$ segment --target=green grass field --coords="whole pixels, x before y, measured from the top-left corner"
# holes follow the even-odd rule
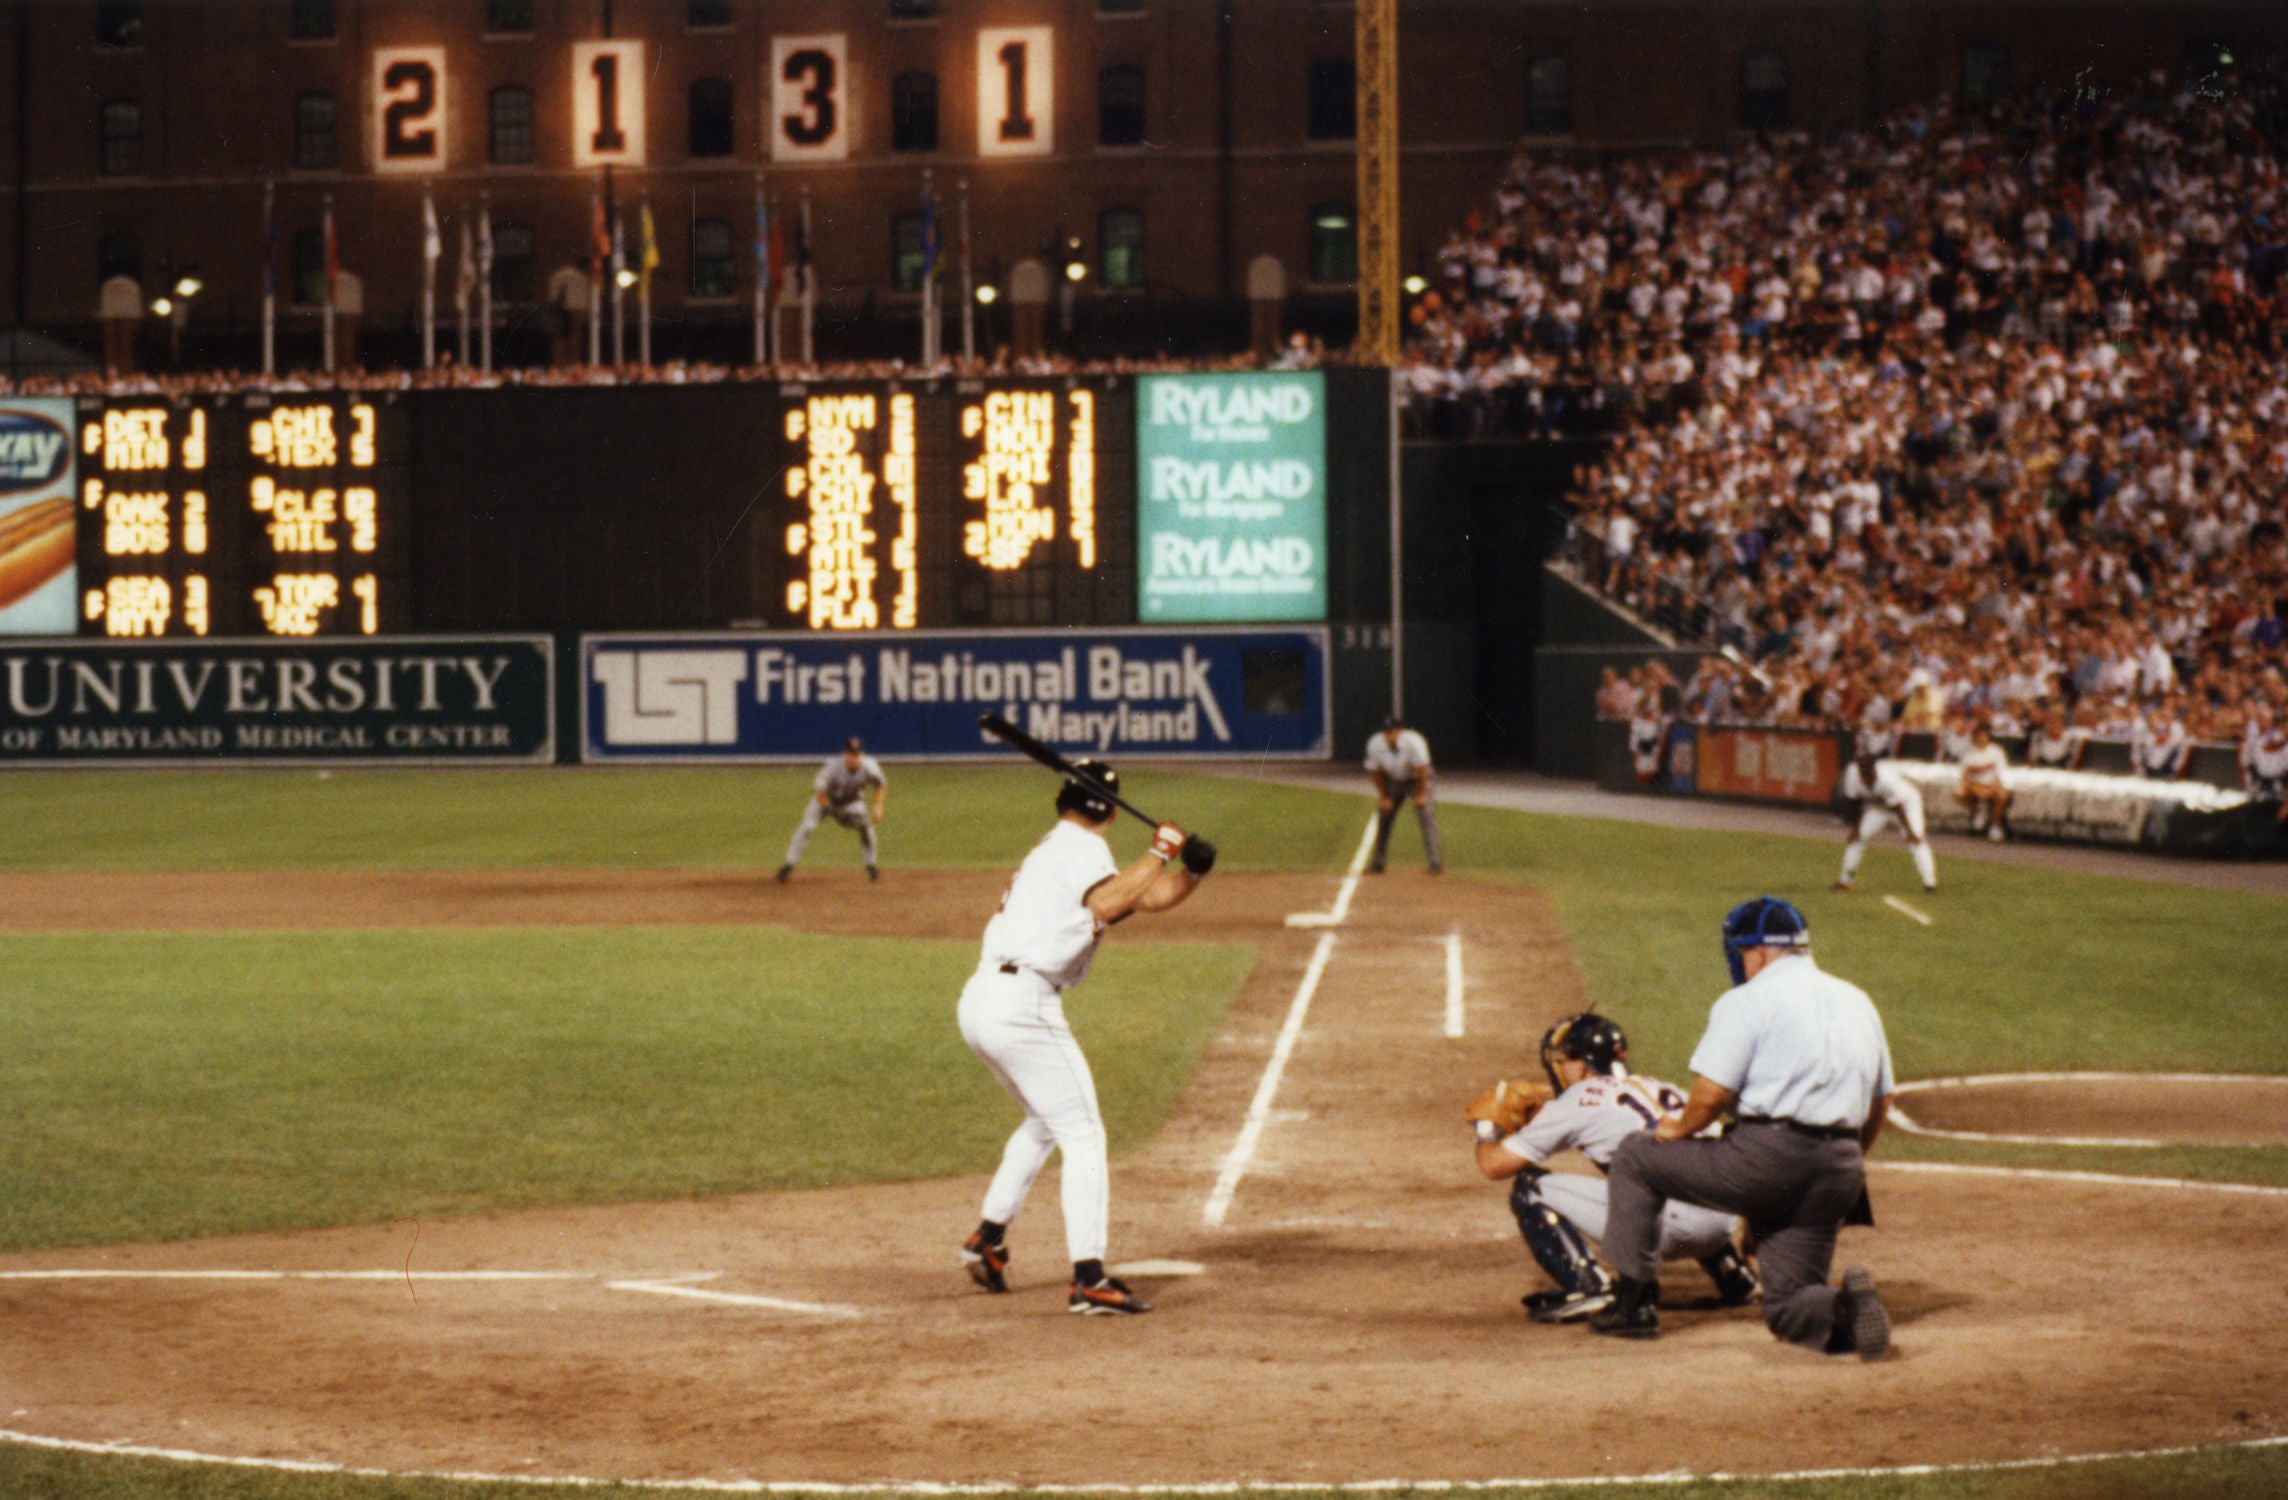
[[[973,945],[879,940],[852,966],[847,944],[762,928],[15,935],[0,941],[10,1002],[0,1010],[0,1090],[12,1124],[0,1167],[0,1248],[16,1250],[861,1180],[988,1170],[1010,1115],[946,1021]],[[1855,898],[1828,893],[1836,850],[1829,844],[1447,807],[1441,812],[1456,876],[1530,884],[1550,892],[1598,1006],[1625,1022],[1641,1067],[1679,1078],[1722,975],[1715,927],[1733,901],[1768,890],[1805,906],[1825,965],[1865,985],[1881,1003],[1902,1077],[2033,1068],[2288,1072],[2288,901],[1949,860],[1928,930],[1880,906],[1882,889],[1911,890],[1902,854],[1877,853]],[[0,868],[24,871],[380,867],[773,867],[805,791],[807,770],[35,773],[0,777]],[[1112,944],[1071,1009],[1098,1071],[1116,1151],[1153,1132],[1250,969],[1250,949]],[[1648,1487],[1641,1494],[2003,1500],[2085,1494],[2270,1494],[2288,1491],[2288,1456],[2269,1448],[2065,1471]],[[1229,868],[1340,871],[1357,845],[1363,798],[1139,769],[1132,792],[1217,838]],[[1008,868],[1047,820],[1043,777],[1026,771],[897,769],[884,839],[888,865]],[[492,1492],[468,1485],[257,1473],[0,1446],[0,1495],[451,1498]],[[1891,1135],[1888,1156],[2288,1183],[2288,1151],[2266,1148],[2139,1152],[1946,1144]],[[826,829],[810,863],[854,866],[854,840]],[[918,1145],[901,1125],[919,1109],[946,1126]],[[1132,825],[1115,838],[1124,855],[1144,838]]]

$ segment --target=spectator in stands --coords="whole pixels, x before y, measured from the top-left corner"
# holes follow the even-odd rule
[[[1979,722],[1970,731],[1970,746],[1961,761],[1962,770],[1956,797],[1969,811],[1972,834],[1984,832],[1991,841],[2000,842],[2005,838],[2005,816],[2011,795],[2004,783],[2003,773],[2008,758],[1987,724]]]

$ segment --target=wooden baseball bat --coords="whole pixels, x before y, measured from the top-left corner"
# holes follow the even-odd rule
[[[980,727],[1095,796],[1099,796],[1138,819],[1156,828],[1162,822],[1137,807],[1050,747],[1027,734],[999,713],[987,712],[980,716]]]

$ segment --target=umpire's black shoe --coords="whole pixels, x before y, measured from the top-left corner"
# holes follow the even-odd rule
[[[1846,1269],[1836,1300],[1833,1314],[1836,1341],[1849,1340],[1838,1348],[1831,1342],[1831,1352],[1840,1353],[1855,1350],[1863,1361],[1878,1360],[1886,1354],[1890,1343],[1890,1319],[1869,1271],[1860,1267]]]
[[[1658,1338],[1659,1322],[1657,1313],[1658,1283],[1637,1281],[1625,1277],[1618,1280],[1614,1304],[1587,1320],[1591,1332],[1609,1336],[1643,1340]]]

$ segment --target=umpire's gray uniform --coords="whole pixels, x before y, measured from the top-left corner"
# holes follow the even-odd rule
[[[1771,957],[1759,972],[1718,998],[1690,1066],[1698,1076],[1737,1096],[1738,1124],[1721,1139],[1660,1140],[1648,1132],[1632,1137],[1617,1150],[1611,1166],[1605,1257],[1620,1276],[1649,1282],[1656,1276],[1661,1204],[1672,1197],[1745,1216],[1754,1240],[1763,1283],[1765,1320],[1775,1337],[1834,1353],[1850,1347],[1850,1323],[1838,1330],[1838,1291],[1826,1284],[1839,1232],[1863,1192],[1862,1133],[1871,1115],[1894,1091],[1892,1067],[1880,1017],[1866,992],[1817,968],[1801,935],[1760,944]]]
[[[807,800],[804,815],[792,836],[779,874],[782,881],[800,860],[813,834],[828,816],[859,834],[865,863],[870,874],[877,869],[877,839],[875,825],[864,797],[870,788],[886,786],[886,776],[874,757],[851,751],[831,757],[823,763],[814,779],[812,796]]]

